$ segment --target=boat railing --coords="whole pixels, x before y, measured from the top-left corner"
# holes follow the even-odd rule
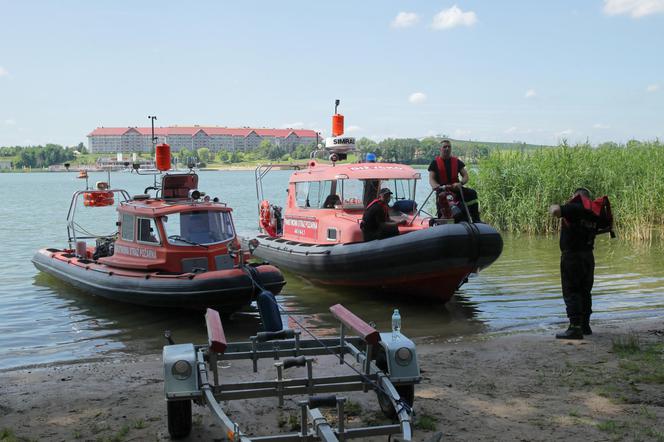
[[[265,176],[273,169],[284,170],[300,170],[306,167],[306,165],[300,164],[292,164],[288,163],[284,164],[277,164],[260,164],[256,167],[255,172],[255,181],[257,200],[257,208],[258,220],[260,217],[260,207],[261,201],[265,200],[262,181]]]
[[[78,205],[77,202],[80,196],[92,190],[87,189],[85,190],[80,190],[74,193],[71,200],[67,216],[67,227],[69,248],[76,244],[77,241],[83,239],[99,238],[106,235],[93,235],[88,232],[88,236],[78,236],[77,234],[81,229],[75,221],[76,211]],[[128,192],[123,189],[108,189],[104,191],[119,195],[123,198],[123,202],[128,202],[131,198]]]

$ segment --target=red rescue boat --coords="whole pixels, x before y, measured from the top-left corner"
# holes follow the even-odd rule
[[[63,249],[49,248],[39,250],[31,260],[37,268],[94,295],[129,303],[150,306],[195,309],[216,308],[226,311],[236,311],[251,303],[262,288],[278,293],[286,282],[277,267],[265,264],[245,264],[249,254],[241,250],[232,219],[232,209],[216,198],[212,199],[198,189],[198,175],[190,171],[186,173],[169,173],[162,175],[161,183],[147,189],[145,194],[130,196],[126,190],[112,188],[105,182],[97,183],[95,187],[76,192],[72,198],[68,215],[68,247]],[[81,236],[81,230],[75,219],[78,203],[82,199],[85,207],[101,207],[113,205],[117,197],[118,229],[112,236]],[[157,163],[162,170],[169,165],[158,155],[169,152],[167,145],[160,145],[157,150],[158,156]],[[96,240],[94,246],[85,243],[90,239]],[[150,189],[155,195],[147,194]]]
[[[487,267],[501,255],[503,244],[500,234],[492,227],[484,223],[458,222],[457,217],[437,218],[424,212],[426,201],[419,208],[415,202],[416,186],[421,177],[420,172],[405,164],[372,162],[342,164],[348,153],[355,150],[355,138],[343,135],[343,116],[334,111],[332,137],[326,139],[326,147],[331,163],[323,164],[311,159],[304,170],[297,170],[290,176],[285,210],[263,198],[262,179],[274,165],[260,166],[256,169],[256,186],[259,203],[259,244],[253,254],[316,283],[333,286],[356,287],[406,296],[415,295],[445,303],[471,274]],[[389,209],[389,217],[398,224],[399,235],[388,238],[364,242],[360,224],[365,208],[377,197],[379,190],[386,187],[392,191],[395,202]]]

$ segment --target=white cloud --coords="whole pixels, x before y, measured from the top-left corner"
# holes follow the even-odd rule
[[[633,18],[638,18],[657,13],[664,13],[664,0],[604,0],[604,5],[603,10],[606,15],[629,15]]]
[[[459,26],[473,26],[477,21],[477,15],[472,11],[464,12],[454,4],[451,8],[442,10],[434,16],[431,27],[436,30],[441,30],[450,29]]]
[[[361,130],[361,127],[354,125],[350,125],[345,128],[345,133],[352,133],[357,132]]]
[[[11,118],[4,121],[4,124],[10,126],[14,126],[16,125],[16,121],[13,119]]]
[[[409,96],[408,101],[413,104],[419,104],[424,103],[427,99],[427,95],[421,92],[416,92],[414,93],[413,93]]]
[[[4,67],[0,66],[0,77],[7,76],[9,76],[9,73]]]
[[[593,125],[594,130],[595,129],[609,129],[610,127],[610,125],[605,124],[601,123],[597,123]]]
[[[650,93],[658,91],[660,89],[660,85],[658,84],[652,84],[647,86],[646,91]]]
[[[524,96],[527,99],[536,97],[536,92],[534,89],[530,89],[528,90],[527,90]]]
[[[574,131],[570,129],[566,129],[555,133],[555,136],[558,138],[565,137],[572,134],[573,132]]]
[[[300,128],[304,126],[304,123],[300,121],[297,122],[289,123],[282,124],[281,128],[288,129],[295,129]]]
[[[513,133],[515,133],[518,129],[517,127],[513,126],[505,130],[504,133],[508,134]]]
[[[416,13],[404,12],[399,12],[393,21],[392,21],[390,26],[393,28],[406,28],[411,27],[415,25],[419,22],[420,17]]]

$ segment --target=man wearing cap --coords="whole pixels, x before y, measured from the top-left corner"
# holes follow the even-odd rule
[[[388,205],[390,201],[392,193],[390,189],[383,188],[379,191],[378,198],[370,202],[366,208],[360,226],[362,230],[364,241],[370,241],[376,239],[382,239],[398,235],[399,233],[396,223],[390,221]]]
[[[450,140],[444,139],[441,144],[440,153],[430,164],[428,169],[429,173],[429,181],[432,188],[439,192],[449,189],[462,196],[473,222],[480,222],[479,208],[477,192],[474,189],[462,187],[469,181],[469,176],[463,161],[451,155],[452,148]],[[438,217],[441,217],[441,210],[438,206]]]

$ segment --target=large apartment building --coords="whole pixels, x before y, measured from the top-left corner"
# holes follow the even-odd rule
[[[256,149],[263,140],[268,140],[276,145],[292,150],[301,145],[308,145],[315,144],[318,140],[318,135],[314,130],[300,129],[268,129],[246,128],[206,127],[201,126],[185,127],[174,126],[154,128],[154,132],[158,143],[168,143],[173,151],[178,151],[183,149],[194,150],[205,147],[214,152],[223,150],[230,151],[248,151]],[[148,152],[152,149],[151,127],[108,128],[100,127],[88,134],[88,148],[91,153],[114,152]]]

